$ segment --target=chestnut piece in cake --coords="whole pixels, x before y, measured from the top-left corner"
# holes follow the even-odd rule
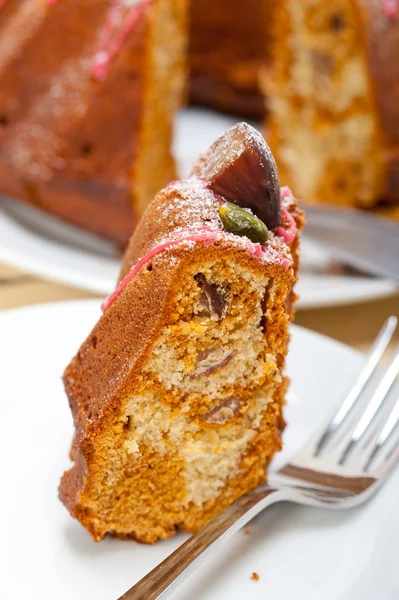
[[[76,427],[71,453],[74,466],[62,476],[59,496],[72,515],[87,528],[96,541],[108,535],[151,543],[174,534],[177,527],[193,533],[236,498],[265,481],[267,464],[281,447],[282,412],[287,384],[284,371],[292,312],[288,307],[296,277],[299,249],[298,235],[303,225],[303,216],[288,188],[281,189],[282,222],[263,244],[252,242],[248,237],[226,231],[220,218],[221,199],[206,184],[203,178],[193,174],[188,180],[175,182],[160,192],[147,209],[134,234],[124,258],[119,286],[103,305],[104,313],[64,373],[64,382]],[[213,158],[223,170],[225,157],[221,152],[229,133],[212,148]],[[231,181],[241,178],[242,169],[232,167]],[[255,133],[245,127],[247,145]],[[268,162],[267,152],[258,159]]]
[[[279,178],[275,161],[269,148],[260,133],[246,123],[240,123],[233,127],[213,144],[209,151],[203,154],[192,173],[203,178],[206,186],[216,194],[228,201],[249,209],[264,222],[269,229],[274,229],[280,225],[281,219],[281,194]]]
[[[371,208],[380,204],[388,211],[399,207],[399,52],[399,2],[395,0],[341,0],[318,2],[290,0],[276,0],[271,3],[271,28],[273,32],[272,70],[265,89],[269,95],[270,118],[267,124],[269,142],[278,164],[280,175],[292,188],[298,196],[313,202],[327,202]]]

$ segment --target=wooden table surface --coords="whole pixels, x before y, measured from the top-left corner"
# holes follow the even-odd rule
[[[297,324],[331,337],[362,351],[366,351],[385,319],[392,314],[399,316],[399,294],[382,300],[352,305],[328,308],[298,311],[296,320]],[[82,299],[96,298],[97,296],[86,291],[73,288],[42,279],[0,263],[0,310],[35,304]],[[399,333],[395,340],[399,342]]]

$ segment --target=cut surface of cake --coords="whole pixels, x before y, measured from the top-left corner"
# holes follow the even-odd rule
[[[174,114],[181,103],[186,76],[185,61],[187,34],[187,0],[6,0],[0,3],[0,192],[33,204],[71,223],[108,238],[125,248],[134,225],[155,193],[174,177],[174,165],[170,151]]]
[[[399,205],[399,3],[395,0],[337,0],[333,2],[318,2],[314,0],[280,0],[275,2],[272,13],[272,77],[268,84],[270,118],[268,122],[269,140],[282,177],[299,197],[315,202],[326,202],[365,207],[373,207],[380,204],[388,209]]]
[[[96,541],[108,535],[151,543],[173,535],[177,527],[193,533],[235,499],[265,480],[267,463],[281,447],[281,434],[284,424],[282,409],[287,383],[284,370],[293,305],[299,248],[298,236],[304,220],[289,189],[280,187],[274,159],[261,135],[244,123],[228,131],[200,158],[189,180],[174,182],[159,193],[147,209],[130,242],[124,260],[118,289],[103,303],[103,315],[64,373],[64,383],[76,426],[71,452],[73,467],[63,475],[59,496],[71,513],[87,528]]]

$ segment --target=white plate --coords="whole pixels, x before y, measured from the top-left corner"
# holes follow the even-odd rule
[[[113,291],[120,266],[120,258],[113,245],[58,220],[33,207],[0,197],[0,259],[35,274],[69,285],[105,295]],[[306,242],[304,246],[301,277],[298,287],[300,296],[299,307],[307,308],[338,305],[374,299],[392,294],[398,289],[392,281],[356,276],[334,276],[328,273],[329,256],[316,246]],[[199,153],[209,146],[222,132],[235,123],[236,119],[213,112],[197,109],[187,109],[178,116],[176,129],[175,150],[181,176],[186,176]]]
[[[2,458],[2,492],[0,496],[0,512],[2,516],[0,597],[9,600],[72,600],[115,600],[187,538],[184,533],[153,546],[108,539],[96,545],[79,523],[72,519],[57,498],[59,478],[68,465],[68,452],[72,434],[72,420],[60,378],[62,371],[99,315],[98,301],[85,301],[19,309],[0,313],[2,418],[0,424],[0,454]],[[174,600],[241,600],[245,598],[287,600],[395,600],[399,597],[399,512],[397,508],[399,493],[399,473],[398,469],[375,499],[362,508],[344,513],[330,512],[284,504],[269,508],[249,525],[250,535],[239,533],[192,576],[174,596]],[[303,443],[359,368],[363,359],[358,353],[329,339],[296,327],[293,332],[288,368],[293,383],[286,412],[288,424],[285,435],[285,449],[278,462],[284,460]],[[261,577],[256,583],[250,579],[254,571]]]

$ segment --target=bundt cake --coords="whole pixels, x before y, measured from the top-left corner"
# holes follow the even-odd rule
[[[274,159],[260,134],[244,123],[230,130],[201,157],[188,180],[173,182],[156,196],[137,227],[125,255],[118,289],[103,303],[103,315],[64,373],[64,382],[75,424],[75,435],[71,452],[73,467],[62,476],[60,498],[72,514],[87,528],[96,541],[108,535],[151,543],[174,534],[176,527],[194,532],[236,498],[265,480],[266,468],[274,453],[281,448],[282,410],[287,381],[283,374],[299,252],[298,234],[303,226],[303,217],[289,189],[280,187]]]
[[[337,0],[333,2],[317,2],[313,0],[276,0],[271,15],[271,47],[272,61],[271,76],[266,79],[269,102],[268,138],[282,177],[292,188],[297,195],[309,201],[336,203],[365,207],[388,206],[399,208],[399,4],[396,0]]]
[[[113,240],[125,248],[134,224],[156,192],[174,177],[174,165],[170,151],[174,115],[181,102],[186,76],[185,68],[187,0],[33,0],[1,0],[0,5],[0,192],[32,203],[67,221]]]
[[[368,207],[386,214],[399,214],[399,63],[399,0],[338,0],[334,3],[305,0],[103,0],[0,0],[0,193],[27,201],[73,224],[108,238],[125,249],[131,232],[156,192],[175,177],[171,148],[173,118],[188,86],[192,102],[252,117],[261,117],[268,97],[267,135],[283,178],[299,196],[309,200]],[[192,73],[187,86],[187,62]]]
[[[261,119],[265,112],[265,100],[260,88],[259,71],[267,59],[268,25],[268,11],[270,0],[195,0],[191,0],[189,48],[190,83],[190,98],[192,103],[212,107],[238,115]]]
[[[258,81],[258,69],[263,53],[266,0],[251,0],[251,11],[239,1],[178,0],[0,0],[0,193],[23,200],[75,225],[107,238],[124,248],[134,227],[146,206],[158,190],[175,177],[171,148],[173,121],[187,85],[188,16],[191,16],[191,96],[194,101],[238,113],[262,116],[264,104]],[[209,45],[210,35],[216,41]]]

